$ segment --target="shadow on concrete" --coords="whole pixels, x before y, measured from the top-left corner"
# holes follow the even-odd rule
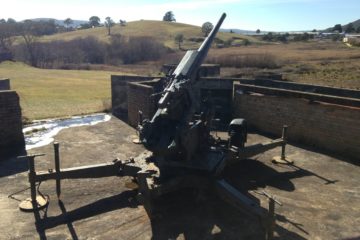
[[[49,206],[48,204],[44,210],[36,211],[34,211],[35,224],[36,228],[37,231],[39,235],[39,239],[44,240],[48,239],[47,238],[45,233],[45,229],[40,225],[41,219],[48,217],[47,216],[48,205]],[[43,216],[41,216],[41,213],[43,213]]]
[[[293,141],[292,139],[288,139],[288,143],[295,147],[300,148],[304,150],[328,156],[332,158],[352,164],[356,166],[360,166],[360,161],[357,159],[346,156],[347,153],[345,152],[341,154],[336,152],[332,152],[328,150],[320,148],[314,145],[309,145],[308,143],[299,141]],[[253,127],[249,128],[248,133],[256,134],[264,136],[271,139],[276,139],[280,137],[281,137],[281,133],[277,134],[273,134],[266,132],[260,130]],[[291,130],[291,128],[288,129]]]
[[[152,240],[173,239],[182,238],[189,239],[264,239],[265,231],[261,226],[259,219],[253,218],[246,214],[239,211],[219,198],[214,192],[200,192],[189,189],[185,189],[164,196],[154,201],[154,213],[151,218]],[[294,191],[295,187],[291,179],[300,177],[317,175],[306,170],[293,166],[296,169],[286,172],[278,172],[270,167],[256,160],[245,160],[226,170],[227,180],[240,190],[245,191],[254,190],[258,188],[262,188],[268,185],[287,191]],[[135,201],[128,201],[135,198],[137,190],[131,190],[103,199],[94,202],[71,211],[67,211],[64,203],[59,200],[59,208],[63,211],[61,215],[48,217],[35,214],[36,226],[40,239],[46,239],[45,231],[60,225],[66,224],[69,230],[72,239],[79,239],[74,227],[73,222],[91,217],[118,209],[128,207],[136,207],[140,204]],[[275,230],[279,236],[274,239],[294,239],[299,240],[305,238],[278,225],[277,224]],[[300,224],[292,222],[282,215],[277,215],[277,221],[290,224],[307,236],[308,232]]]
[[[183,239],[236,239],[265,239],[265,230],[261,226],[259,219],[249,217],[248,215],[237,210],[223,201],[215,195],[207,193],[206,198],[196,201],[194,194],[187,192],[190,190],[185,190],[180,193],[176,193],[165,196],[157,202],[156,213],[151,222],[153,235],[152,240]],[[299,240],[306,239],[296,233],[288,231],[280,226],[276,226],[276,231],[281,236],[274,239],[290,239]]]
[[[267,186],[271,186],[282,190],[291,192],[295,190],[295,186],[290,180],[294,178],[297,178],[310,175],[309,173],[301,171],[297,171],[279,172],[261,162],[256,160],[247,159],[241,161],[230,168],[226,169],[225,174],[227,180],[237,188],[242,191],[255,190],[259,188],[264,188]]]
[[[295,186],[291,181],[292,179],[304,177],[309,176],[314,176],[324,181],[325,184],[333,184],[339,181],[337,180],[331,180],[319,175],[318,174],[297,166],[294,164],[285,165],[289,171],[279,172],[272,168],[261,162],[256,160],[246,159],[234,165],[230,168],[226,169],[225,174],[227,180],[237,188],[242,191],[246,191],[255,190],[258,188],[265,188],[266,186],[270,186],[282,190],[291,192],[295,190]]]
[[[78,238],[78,237],[72,223],[71,219],[66,222],[66,223],[73,240],[77,240]],[[62,215],[67,216],[68,213],[62,201],[60,200],[59,199],[58,204],[62,212]]]
[[[18,158],[15,156],[11,157],[8,157],[0,159],[0,177],[4,177],[16,174],[22,172],[23,172],[28,170],[28,163],[26,159],[24,158]],[[25,151],[21,152],[18,152],[18,156],[24,156],[28,153]]]
[[[185,239],[255,239],[264,239],[264,229],[262,228],[259,220],[255,218],[251,218],[246,214],[239,211],[224,202],[213,193],[208,192],[204,193],[200,197],[194,194],[194,190],[187,189],[165,195],[154,202],[154,213],[151,218],[152,240],[161,240],[176,239],[181,236]],[[36,226],[40,239],[46,240],[45,230],[66,224],[73,240],[79,239],[72,222],[91,217],[118,209],[128,207],[138,207],[137,201],[128,201],[136,196],[136,191],[132,190],[123,192],[117,195],[102,199],[71,211],[67,211],[63,202],[59,201],[59,206],[62,212],[59,216],[47,217],[45,212],[42,218],[39,213],[35,213]],[[289,231],[277,225],[275,231],[281,236],[277,239],[292,239],[299,240],[306,239],[295,233]],[[298,224],[292,223],[282,216],[278,216],[278,221],[291,223],[296,227],[302,227]],[[304,233],[308,233],[305,230],[301,229]]]
[[[39,213],[35,213],[36,227],[39,234],[40,239],[46,239],[45,230],[50,229],[56,227],[60,225],[66,224],[73,240],[77,240],[78,238],[75,228],[73,226],[73,222],[84,219],[104,213],[127,207],[135,207],[139,204],[135,201],[128,201],[137,195],[135,190],[123,192],[117,195],[102,199],[76,209],[71,211],[67,211],[64,204],[61,200],[58,203],[60,210],[61,208],[62,213],[61,215],[48,217],[46,216],[40,217]]]

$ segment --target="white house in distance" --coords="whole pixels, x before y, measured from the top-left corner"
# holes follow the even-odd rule
[[[346,43],[348,43],[350,39],[359,39],[360,41],[360,34],[345,34],[344,39],[343,37],[343,42]]]

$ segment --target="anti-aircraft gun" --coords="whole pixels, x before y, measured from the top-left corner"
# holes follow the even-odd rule
[[[244,158],[252,156],[280,145],[284,145],[286,143],[281,139],[265,145],[261,144],[244,148],[247,137],[247,128],[245,119],[234,119],[229,126],[229,139],[227,143],[213,137],[210,133],[213,115],[211,100],[207,99],[202,101],[194,97],[194,89],[198,87],[197,74],[200,66],[204,60],[219,29],[226,16],[224,12],[216,25],[201,45],[198,50],[193,50],[187,51],[185,55],[176,68],[166,79],[167,86],[157,95],[161,94],[157,110],[151,119],[142,120],[139,125],[139,132],[140,140],[145,147],[153,153],[153,160],[160,169],[160,174],[164,168],[166,175],[173,173],[182,172],[182,168],[205,171],[211,174],[219,175],[225,166],[231,163]],[[169,171],[169,168],[173,169],[178,168],[174,171]]]
[[[206,166],[208,161],[214,167],[219,163],[220,159],[203,159],[203,155],[208,155],[211,140],[210,133],[210,127],[212,119],[212,113],[210,103],[205,102],[201,105],[199,99],[194,98],[194,89],[196,85],[198,69],[204,60],[219,29],[227,14],[223,14],[218,22],[204,41],[198,50],[193,50],[187,51],[185,55],[175,70],[166,80],[167,85],[161,93],[161,97],[158,103],[158,109],[150,121],[146,119],[140,123],[139,129],[141,141],[146,148],[154,153],[155,160],[160,168],[171,166],[181,166],[189,168],[206,168],[211,171],[210,166]]]
[[[37,155],[26,156],[29,162],[29,178],[31,193],[31,197],[20,204],[21,210],[36,210],[47,205],[48,200],[42,196],[37,196],[36,183],[52,179],[56,179],[56,187],[58,198],[61,193],[60,179],[93,178],[112,176],[131,176],[138,186],[138,200],[143,203],[150,216],[152,213],[152,201],[162,195],[182,188],[215,189],[220,196],[238,208],[260,218],[267,231],[267,237],[271,238],[275,221],[274,208],[275,200],[265,193],[269,198],[269,211],[267,211],[251,198],[237,190],[225,180],[223,174],[225,167],[278,146],[282,146],[281,159],[285,159],[286,133],[286,128],[284,128],[282,138],[271,141],[267,143],[245,146],[247,135],[246,121],[242,119],[233,119],[229,126],[229,140],[222,140],[213,136],[211,130],[214,116],[211,99],[200,100],[195,97],[194,91],[198,86],[197,76],[199,68],[204,60],[219,29],[226,16],[224,13],[198,50],[188,51],[172,74],[168,75],[165,81],[166,85],[162,91],[156,95],[160,97],[157,110],[151,119],[141,120],[138,128],[140,141],[149,152],[125,161],[115,160],[111,163],[99,164],[60,170],[59,145],[54,143],[55,161],[55,170],[51,169],[47,172],[35,172],[34,159]]]
[[[139,125],[139,137],[144,146],[153,153],[152,160],[160,170],[160,175],[158,179],[159,189],[166,189],[172,191],[182,187],[193,187],[204,188],[204,185],[215,187],[220,196],[224,198],[234,205],[261,218],[265,226],[269,230],[269,222],[274,222],[273,213],[268,215],[252,200],[237,190],[224,180],[222,174],[226,166],[258,154],[278,146],[282,146],[282,159],[285,159],[286,128],[284,128],[282,138],[263,144],[258,144],[244,147],[247,139],[247,128],[245,119],[233,119],[228,127],[229,139],[226,141],[213,137],[211,130],[213,119],[213,110],[211,100],[202,100],[195,98],[194,89],[198,87],[197,74],[200,66],[204,60],[219,29],[226,16],[225,12],[198,50],[187,51],[185,55],[171,75],[167,76],[166,85],[161,94],[157,110],[151,119],[142,120]],[[203,179],[210,180],[210,183],[204,183]],[[274,199],[270,197],[270,202],[274,205]],[[148,188],[144,184],[143,189]],[[268,236],[272,235],[270,230]]]

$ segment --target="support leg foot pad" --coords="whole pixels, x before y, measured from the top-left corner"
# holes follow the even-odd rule
[[[274,158],[273,156],[272,162],[276,164],[293,164],[294,162],[293,160],[286,158],[288,157],[282,158],[280,157],[282,156],[275,156]]]
[[[27,212],[30,212],[40,210],[44,208],[48,205],[49,201],[49,198],[47,197],[38,196],[36,197],[36,201],[33,205],[33,203],[31,199],[32,198],[28,198],[20,203],[19,206],[20,210]]]

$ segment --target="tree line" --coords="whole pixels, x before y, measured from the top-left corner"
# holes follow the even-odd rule
[[[109,43],[103,42],[94,37],[78,38],[68,41],[35,42],[31,45],[30,50],[26,43],[18,44],[12,48],[13,60],[25,62],[33,66],[43,68],[55,68],[66,69],[77,68],[83,64],[107,64],[112,65],[127,64],[131,64],[143,61],[149,61],[158,60],[170,50],[152,38],[146,37],[132,37],[128,38],[115,34],[111,35]]]
[[[350,33],[360,33],[360,27],[359,25],[356,29],[353,23],[346,24],[343,28],[341,24],[335,24],[333,28],[331,30],[334,32],[343,33],[341,32]]]
[[[129,64],[141,61],[157,60],[165,53],[170,50],[150,37],[134,37],[128,38],[118,35],[111,35],[111,28],[115,24],[111,18],[107,17],[105,22],[105,26],[110,39],[109,43],[102,42],[93,37],[79,38],[69,41],[62,41],[42,42],[38,40],[40,36],[53,34],[59,31],[58,27],[53,20],[45,21],[34,21],[28,20],[21,22],[17,22],[12,19],[4,20],[0,19],[0,62],[6,60],[16,60],[25,62],[35,67],[52,68],[65,68],[75,64],[121,64],[119,63]],[[90,27],[101,27],[100,20],[97,16],[91,16],[88,23]],[[63,21],[67,29],[72,24],[72,20],[69,18]],[[121,25],[126,25],[126,21],[121,20]]]

